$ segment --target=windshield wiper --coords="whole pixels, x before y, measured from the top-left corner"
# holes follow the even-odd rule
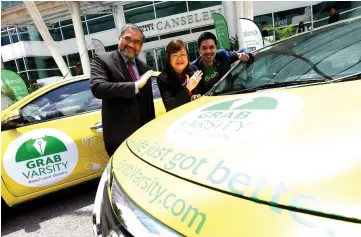
[[[292,56],[299,59],[304,61],[305,62],[310,65],[311,69],[313,69],[316,73],[325,78],[329,80],[333,80],[332,79],[331,77],[327,75],[317,67],[318,66],[309,60],[309,59],[297,54],[292,50],[282,46],[276,46],[270,49],[265,52],[265,55],[270,54],[281,54],[285,55]]]
[[[317,79],[311,79],[313,80],[295,81],[280,82],[270,83],[258,86],[248,88],[237,90],[224,93],[222,93],[222,95],[233,94],[238,94],[242,93],[255,92],[259,90],[277,88],[289,86],[306,85],[307,85],[315,83],[319,83],[323,82],[327,84],[328,80],[322,79],[323,80]]]

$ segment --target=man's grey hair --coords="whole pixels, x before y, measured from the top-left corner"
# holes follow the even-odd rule
[[[142,36],[142,43],[144,43],[145,39],[144,33],[143,33],[142,29],[138,26],[134,24],[127,24],[123,26],[121,30],[120,36],[123,36],[125,32],[126,31],[130,29],[135,30],[141,32]]]

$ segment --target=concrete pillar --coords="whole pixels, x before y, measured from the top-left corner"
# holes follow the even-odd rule
[[[126,23],[124,13],[123,6],[121,5],[114,5],[112,9],[116,28],[118,33],[118,35],[120,35],[121,29]]]
[[[138,60],[139,59],[144,62],[146,62],[146,53],[143,51],[142,50],[138,56]]]
[[[40,41],[40,37],[39,33],[36,29],[32,27],[28,27],[28,32],[30,41]],[[34,57],[35,61],[35,62],[37,69],[46,69],[46,65],[44,59],[43,59],[39,57]],[[43,70],[39,71],[37,71],[39,79],[46,78],[48,77],[48,72]]]
[[[244,48],[243,34],[242,36],[241,32],[241,26],[239,22],[239,18],[243,18],[244,16],[243,5],[243,1],[235,1],[236,16],[237,22],[237,31],[239,46],[239,48]]]
[[[235,2],[233,1],[223,1],[224,11],[224,15],[226,19],[228,27],[229,37],[229,38],[234,37],[237,33],[237,22],[236,11]]]
[[[241,18],[247,18],[253,20],[253,2],[251,1],[235,1],[236,14],[237,22],[237,32],[239,44],[239,48],[244,48],[244,41],[243,36],[241,33],[241,26],[238,19]]]
[[[244,19],[245,18],[249,19],[253,21],[253,3],[254,5],[253,1],[243,1]]]
[[[52,38],[34,2],[32,1],[23,1],[23,2],[36,26],[44,41],[47,46],[47,47],[54,59],[62,74],[65,78],[68,78],[72,76],[70,71],[67,66],[57,46]]]
[[[80,5],[78,1],[69,1],[71,2],[67,2],[70,13],[71,13],[73,24],[75,34],[79,52],[82,67],[83,71],[83,74],[88,75],[90,75],[90,62],[84,34],[81,18],[80,13]]]
[[[2,56],[1,54],[1,69],[5,68]]]

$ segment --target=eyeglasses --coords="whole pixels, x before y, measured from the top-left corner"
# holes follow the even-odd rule
[[[171,54],[171,58],[174,59],[179,59],[177,58],[186,59],[187,58],[187,54],[183,54],[179,55],[175,54]]]
[[[133,40],[128,36],[121,36],[128,44],[133,43],[134,46],[139,46],[143,43],[139,40]]]

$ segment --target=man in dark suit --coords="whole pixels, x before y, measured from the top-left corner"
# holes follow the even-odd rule
[[[334,7],[333,6],[330,10],[331,17],[330,15],[328,22],[330,24],[337,22],[338,20],[339,22],[340,17],[339,13],[336,12],[336,8]]]
[[[150,79],[152,72],[148,66],[137,58],[141,50],[144,39],[143,31],[137,26],[132,24],[127,24],[122,29],[119,38],[119,49],[102,55],[94,55],[92,62],[91,69],[90,84],[93,95],[97,98],[102,99],[102,116],[103,136],[106,150],[110,157],[123,141],[143,125],[155,118],[151,81]]]

